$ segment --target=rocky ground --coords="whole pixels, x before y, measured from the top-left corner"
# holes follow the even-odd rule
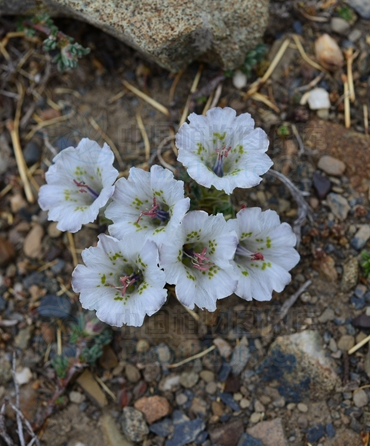
[[[59,28],[92,50],[75,70],[60,75],[40,48],[40,42],[20,36],[4,40],[6,34],[15,30],[15,18],[1,18],[0,162],[0,395],[5,412],[0,414],[0,444],[19,444],[16,413],[12,407],[19,387],[20,407],[43,445],[94,446],[161,445],[294,446],[368,446],[370,432],[369,389],[370,363],[370,282],[360,264],[362,251],[369,249],[370,147],[368,115],[370,92],[369,2],[349,1],[352,6],[331,0],[319,3],[272,2],[270,25],[264,39],[269,52],[245,83],[242,75],[214,80],[223,74],[216,68],[194,64],[178,75],[172,75],[142,59],[137,53],[91,27],[68,21],[58,21]],[[176,300],[171,293],[167,304],[140,328],[106,329],[98,335],[83,335],[82,329],[91,328],[94,315],[83,311],[70,287],[71,273],[83,249],[93,244],[104,227],[92,223],[72,237],[57,230],[37,205],[37,190],[55,153],[87,136],[101,143],[107,141],[120,155],[117,166],[124,175],[132,165],[145,167],[150,162],[158,162],[157,147],[177,130],[188,101],[188,110],[202,113],[210,96],[219,106],[232,106],[238,113],[249,112],[269,136],[274,169],[284,174],[304,195],[305,209],[301,195],[290,191],[277,177],[267,174],[256,189],[236,192],[233,197],[236,208],[244,205],[275,209],[283,219],[301,230],[301,261],[292,272],[292,283],[269,302],[245,302],[235,296],[220,301],[216,313],[188,312]],[[268,70],[287,39],[287,47],[272,74],[253,91],[253,82]],[[17,156],[17,134],[30,175],[22,181]],[[325,33],[332,37],[340,49],[330,43],[315,55],[314,42]],[[170,139],[161,148],[165,163],[176,163]],[[348,102],[346,93],[352,73],[355,98]],[[296,293],[296,298],[282,315],[283,304]],[[13,132],[9,120],[16,121],[19,116],[19,131]],[[130,87],[155,100],[154,106]],[[353,56],[352,68],[347,70],[349,56]],[[195,95],[189,96],[196,77]],[[12,377],[12,354],[16,356]],[[76,361],[83,350],[84,361]]]

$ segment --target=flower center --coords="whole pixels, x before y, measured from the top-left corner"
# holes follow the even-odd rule
[[[73,181],[78,188],[78,191],[81,193],[87,193],[95,199],[98,198],[99,194],[92,189],[92,188],[88,186],[85,182],[81,181],[80,182],[74,179]]]
[[[256,252],[254,253],[249,250],[244,246],[240,244],[238,244],[235,254],[235,256],[251,257],[250,258],[250,260],[253,261],[264,261],[264,257],[262,253],[260,252]]]
[[[138,287],[142,281],[142,273],[139,271],[129,274],[119,277],[118,281],[122,285],[114,285],[110,283],[108,283],[108,285],[115,289],[120,291],[121,292],[121,296],[125,296],[126,292],[129,294],[133,293]]]
[[[155,197],[153,197],[153,205],[151,209],[147,211],[141,211],[141,212],[136,222],[137,223],[139,222],[143,215],[147,216],[152,219],[158,219],[161,223],[165,223],[170,219],[170,215],[169,212],[161,208],[157,202]]]
[[[228,158],[227,157],[231,149],[231,147],[226,148],[226,146],[223,146],[219,149],[215,149],[215,150],[217,154],[217,158],[215,163],[213,167],[213,170],[216,175],[222,178],[224,174],[223,170],[223,166],[224,158]]]
[[[210,262],[208,256],[206,256],[207,247],[204,247],[200,253],[196,252],[193,248],[188,248],[184,246],[183,253],[183,262],[186,266],[190,266],[195,268],[201,271],[208,271],[210,267],[214,266],[214,263]]]

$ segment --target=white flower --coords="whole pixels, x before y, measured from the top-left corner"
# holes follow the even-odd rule
[[[265,301],[271,299],[273,290],[281,292],[291,279],[291,275],[287,272],[298,263],[300,256],[294,248],[296,244],[296,237],[288,223],[281,223],[278,215],[275,211],[269,210],[262,212],[260,208],[247,208],[239,211],[235,219],[229,220],[227,224],[230,230],[234,230],[240,238],[233,263],[239,280],[235,294],[246,300],[253,300]]]
[[[162,244],[160,252],[160,265],[164,268],[167,282],[176,285],[175,290],[178,300],[185,306],[191,309],[196,305],[200,308],[205,308],[210,311],[216,311],[216,300],[226,297],[233,293],[237,283],[230,264],[230,260],[234,255],[237,244],[237,238],[235,232],[229,232],[223,215],[209,216],[205,211],[192,211],[186,215],[174,234]]]
[[[137,239],[128,238],[121,242],[110,236],[101,233],[97,246],[86,249],[81,253],[85,265],[78,265],[75,269],[72,276],[72,287],[74,291],[80,293],[80,301],[83,308],[96,311],[96,316],[101,320],[111,325],[120,327],[124,324],[135,326],[141,326],[146,314],[150,316],[159,310],[166,300],[167,292],[165,288],[165,274],[158,266],[158,250],[154,242],[147,241],[143,244],[138,243]]]
[[[128,179],[121,178],[117,181],[112,203],[108,206],[105,215],[115,223],[109,227],[109,233],[118,239],[139,235],[143,238],[152,239],[158,245],[179,225],[190,205],[190,198],[184,198],[184,183],[174,179],[172,172],[157,165],[153,165],[149,173],[136,167],[131,168]]]
[[[106,143],[102,148],[94,141],[84,138],[79,143],[76,148],[71,147],[63,150],[53,159],[54,164],[50,166],[46,174],[46,184],[41,187],[39,193],[39,205],[44,210],[49,210],[48,219],[58,222],[57,228],[62,231],[77,232],[83,224],[93,222],[96,218],[100,209],[106,205],[114,190],[113,184],[118,175],[118,171],[113,167],[114,154]]]
[[[188,116],[190,124],[184,123],[177,133],[176,144],[179,150],[178,159],[187,169],[190,176],[201,185],[208,187],[212,186],[229,194],[237,187],[248,188],[259,184],[261,180],[260,175],[264,174],[273,164],[270,158],[265,154],[269,143],[266,133],[260,128],[254,129],[254,121],[248,113],[242,114],[236,118],[236,111],[227,107],[222,109],[218,107],[209,110],[205,116],[193,113]]]

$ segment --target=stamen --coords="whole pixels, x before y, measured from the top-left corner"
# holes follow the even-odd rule
[[[161,209],[159,205],[158,205],[155,197],[153,197],[153,204],[152,208],[148,211],[141,211],[141,212],[136,222],[137,223],[139,222],[143,215],[145,215],[151,218],[156,218],[160,220],[161,222],[165,222],[169,220],[170,216],[168,212]]]
[[[87,193],[89,192],[94,198],[94,199],[98,197],[100,195],[97,193],[91,188],[82,181],[80,182],[76,181],[78,180],[73,179],[73,181],[78,188],[79,192],[83,193]]]
[[[121,295],[124,296],[126,292],[128,287],[134,284],[137,280],[137,276],[135,276],[134,274],[130,276],[124,276],[119,278],[119,282],[123,285],[121,286],[116,286],[112,284],[107,284],[111,287],[121,291]]]
[[[223,159],[227,157],[231,149],[231,147],[226,148],[224,145],[221,149],[214,149],[217,153],[217,159],[213,168],[214,173],[219,177],[223,177]]]
[[[250,257],[251,261],[260,261],[260,260],[264,261],[264,257],[262,253],[260,252],[256,252],[254,253],[246,248],[246,247],[240,244],[238,244],[235,255],[247,257]]]
[[[214,265],[213,263],[208,261],[209,257],[205,255],[208,247],[204,247],[201,253],[192,252],[192,256],[184,251],[184,254],[192,260],[192,266],[197,269],[201,271],[208,271],[210,267]]]

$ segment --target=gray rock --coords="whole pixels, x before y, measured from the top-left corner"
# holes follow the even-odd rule
[[[318,163],[318,168],[320,169],[329,175],[338,176],[339,176],[343,174],[346,168],[346,166],[342,161],[335,158],[331,156],[325,155],[320,158],[320,159]]]
[[[349,5],[364,19],[370,19],[370,0],[348,0]]]
[[[353,396],[353,401],[356,407],[363,407],[367,405],[369,400],[368,397],[367,393],[363,389],[359,389],[361,390],[356,391]]]
[[[232,356],[230,363],[231,369],[232,367],[232,372],[234,375],[238,375],[242,372],[246,365],[250,357],[250,353],[248,348],[245,344],[240,344],[235,347],[233,351]]]
[[[358,260],[354,257],[349,259],[343,264],[343,273],[341,282],[340,286],[341,290],[345,292],[350,290],[356,286],[358,280],[359,268]]]
[[[128,438],[130,440],[134,442],[142,442],[149,431],[148,427],[141,412],[131,407],[124,407],[123,412],[122,429],[124,433]]]
[[[183,446],[196,440],[197,436],[205,429],[205,422],[201,419],[197,418],[197,419],[190,421],[184,421],[179,423],[175,423],[174,432],[172,438],[166,441],[165,446]]]
[[[237,445],[238,446],[264,446],[264,444],[259,440],[253,437],[246,433],[244,433],[241,437]]]
[[[339,34],[343,35],[347,35],[348,31],[350,30],[350,26],[348,22],[345,20],[339,17],[333,17],[331,20],[331,27],[333,31]]]
[[[331,321],[335,319],[335,315],[334,311],[330,308],[326,308],[323,313],[322,313],[318,319],[320,323],[325,323],[329,321]]]
[[[351,349],[354,345],[355,343],[355,339],[353,336],[349,335],[342,335],[337,344],[338,348],[343,351],[347,351]]]
[[[0,385],[4,385],[10,380],[12,376],[11,369],[11,362],[10,355],[3,353],[2,353],[0,357]]]
[[[281,336],[277,338],[271,346],[266,358],[257,370],[258,375],[265,381],[270,381],[277,380],[279,384],[277,388],[281,396],[285,398],[287,402],[292,402],[299,403],[304,397],[316,398],[324,395],[335,387],[339,379],[335,371],[336,366],[332,359],[326,356],[326,353],[322,346],[323,342],[318,332],[309,330],[287,336]]]
[[[93,1],[73,0],[0,0],[0,14],[32,15],[39,10],[45,10],[55,15],[68,15],[88,22],[123,41],[163,67],[176,72],[198,58],[208,62],[213,62],[228,70],[241,66],[247,52],[254,48],[261,38],[267,23],[268,13],[268,0],[144,0],[122,0],[118,2],[113,0],[99,0]]]
[[[262,444],[266,446],[270,445],[279,446],[288,446],[288,441],[285,434],[281,418],[276,418],[270,421],[263,421],[252,427],[247,429],[247,433],[253,437],[257,439],[261,440]]]
[[[197,383],[200,375],[194,372],[183,372],[180,377],[180,383],[183,387],[187,388],[191,388]]]
[[[346,219],[347,216],[350,209],[350,206],[346,198],[341,195],[334,193],[330,193],[327,197],[327,203],[335,217],[342,221]]]
[[[366,244],[370,237],[370,225],[361,225],[360,229],[356,232],[355,236],[353,237],[351,241],[351,245],[357,250],[361,250]]]
[[[141,379],[141,375],[139,370],[133,365],[131,364],[127,364],[125,369],[125,373],[127,378],[131,383],[135,383],[139,381]]]
[[[352,30],[348,36],[348,40],[354,43],[355,42],[361,38],[362,34],[361,30],[357,29]]]

